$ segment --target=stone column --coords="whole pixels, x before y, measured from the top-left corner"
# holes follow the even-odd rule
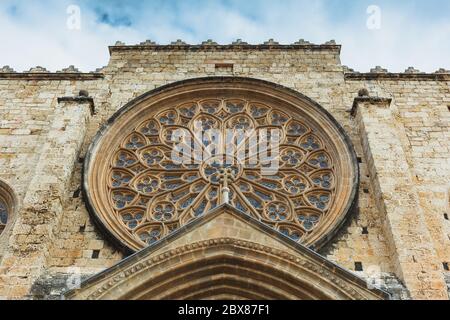
[[[33,178],[26,193],[15,224],[0,270],[0,297],[13,299],[27,297],[34,282],[42,273],[46,267],[50,247],[55,240],[55,236],[62,214],[70,180],[84,139],[88,121],[92,114],[94,105],[92,98],[87,97],[87,92],[81,92],[79,97],[66,97],[58,99],[58,105],[55,110],[46,141],[42,146],[41,152]]]
[[[384,222],[385,233],[390,244],[391,253],[397,275],[404,283],[410,292],[412,299],[449,299],[448,294],[440,263],[422,211],[416,189],[402,144],[402,131],[396,126],[401,126],[396,120],[391,108],[391,99],[369,97],[365,89],[354,102],[352,113],[358,126],[364,154],[367,160],[372,185],[378,208]]]

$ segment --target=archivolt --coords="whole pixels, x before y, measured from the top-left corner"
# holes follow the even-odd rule
[[[345,280],[340,279],[339,272],[325,270],[323,267],[281,251],[268,248],[261,245],[228,239],[215,239],[193,244],[170,250],[142,260],[138,263],[107,279],[95,285],[102,287],[90,293],[89,299],[125,300],[198,299],[258,299],[329,300],[372,299],[381,298],[374,295],[366,296],[367,292],[354,283],[350,284]]]

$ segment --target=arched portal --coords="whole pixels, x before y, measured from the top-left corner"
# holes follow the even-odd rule
[[[97,279],[88,280],[80,291],[75,291],[68,294],[71,299],[120,300],[189,300],[208,299],[291,300],[348,300],[381,299],[386,298],[386,294],[378,290],[369,290],[363,281],[355,277],[351,280],[345,272],[336,272],[312,261],[307,258],[247,241],[228,238],[218,238],[205,241],[196,242],[142,258],[137,262],[111,269],[108,275],[99,275]]]
[[[215,254],[210,257],[179,266],[172,266],[169,272],[153,278],[149,282],[141,284],[138,288],[123,297],[125,299],[138,299],[159,300],[163,299],[176,300],[203,299],[213,299],[226,296],[231,299],[268,300],[325,300],[338,298],[351,298],[344,295],[337,296],[335,288],[329,288],[330,292],[314,287],[314,280],[308,284],[304,279],[294,276],[285,270],[280,270],[272,264],[267,264],[267,255],[264,263],[259,259],[251,260],[247,257],[236,257],[231,253],[225,254]]]

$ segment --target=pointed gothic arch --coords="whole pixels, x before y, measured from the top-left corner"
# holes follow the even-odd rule
[[[227,205],[223,205],[206,215],[174,232],[163,241],[157,242],[127,258],[113,267],[83,282],[80,289],[67,292],[66,297],[70,299],[113,300],[149,300],[174,299],[178,300],[201,299],[250,299],[341,300],[388,299],[389,295],[385,292],[375,288],[356,276],[276,231],[272,228]]]
[[[184,246],[162,253],[163,258],[149,268],[129,276],[127,280],[114,286],[91,298],[113,300],[172,300],[213,299],[218,296],[232,299],[269,300],[344,300],[369,298],[354,291],[350,291],[320,274],[304,268],[299,262],[290,260],[291,256],[285,252],[271,252],[270,248],[241,240],[239,241],[221,238]]]

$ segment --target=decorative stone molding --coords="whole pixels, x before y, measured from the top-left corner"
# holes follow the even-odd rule
[[[345,297],[356,300],[377,299],[389,299],[389,294],[377,289],[368,290],[367,285],[364,281],[356,277],[352,280],[348,279],[349,273],[345,274],[335,269],[331,269],[318,262],[302,256],[291,254],[285,251],[269,247],[261,244],[234,238],[218,238],[188,244],[177,248],[166,251],[156,255],[150,255],[127,267],[114,270],[114,274],[111,276],[107,275],[101,280],[95,285],[97,289],[82,299],[93,300],[101,299],[110,291],[121,292],[117,289],[127,283],[131,285],[134,277],[153,270],[173,260],[171,275],[173,276],[176,269],[176,265],[179,265],[184,256],[194,256],[200,252],[208,251],[210,257],[214,251],[220,254],[221,251],[241,252],[248,252],[251,260],[255,259],[266,262],[270,261],[271,266],[276,260],[278,265],[284,265],[283,270],[296,270],[295,274],[301,282],[301,274],[307,272],[312,272],[316,277],[322,279],[314,282],[315,289],[320,291],[321,287],[325,288],[327,282],[334,285],[336,289],[334,296],[329,298],[341,299]],[[71,291],[66,293],[66,297],[70,299],[76,299],[83,291],[83,284],[82,289],[78,291]],[[227,259],[224,254],[222,259]],[[127,291],[131,291],[129,287]],[[117,296],[116,299],[121,297]]]
[[[95,113],[95,106],[93,98],[88,96],[88,92],[83,90],[81,90],[78,96],[70,97],[62,97],[58,98],[58,103],[71,103],[84,104],[88,104],[90,108],[91,114],[92,115],[96,114]]]
[[[210,41],[206,41],[199,45],[192,45],[181,42],[173,42],[168,45],[126,45],[120,41],[118,45],[110,46],[109,49],[110,53],[126,51],[143,51],[147,50],[162,51],[187,50],[191,51],[216,50],[232,51],[241,50],[275,50],[279,49],[286,50],[295,50],[328,51],[340,53],[341,47],[340,45],[332,44],[328,44],[318,45],[307,42],[296,42],[295,44],[285,45],[280,44],[272,40],[273,41],[267,41],[263,44],[257,44],[257,45],[236,41],[231,44],[225,45],[221,45],[211,40]]]
[[[365,104],[376,105],[380,107],[390,107],[392,100],[391,98],[386,98],[374,97],[363,95],[364,96],[359,96],[355,98],[352,106],[351,113],[351,115],[354,116],[356,115],[357,109],[360,104]],[[364,92],[360,91],[361,95],[363,92],[364,94],[369,92],[365,89],[362,90],[366,90]]]
[[[23,73],[13,72],[14,73],[6,72],[4,73],[0,72],[0,79],[12,79],[28,81],[33,81],[37,80],[48,81],[74,80],[79,81],[87,81],[103,79],[105,74],[98,72],[83,73],[77,72],[58,72],[52,73],[48,72],[42,73],[41,72],[37,73],[33,72],[34,73],[27,72]]]
[[[412,67],[407,68],[404,73],[391,73],[386,69],[382,68],[379,66],[373,69],[368,73],[364,73],[356,72],[352,69],[344,66],[344,76],[346,80],[388,80],[395,81],[403,79],[410,81],[450,81],[450,71],[446,70],[442,68],[434,73],[425,73],[418,70]]]
[[[397,81],[401,80],[412,81],[450,81],[450,73],[441,72],[437,73],[371,73],[362,73],[356,72],[352,73],[348,72],[345,72],[344,75],[345,80],[356,81],[366,80],[387,81]]]

